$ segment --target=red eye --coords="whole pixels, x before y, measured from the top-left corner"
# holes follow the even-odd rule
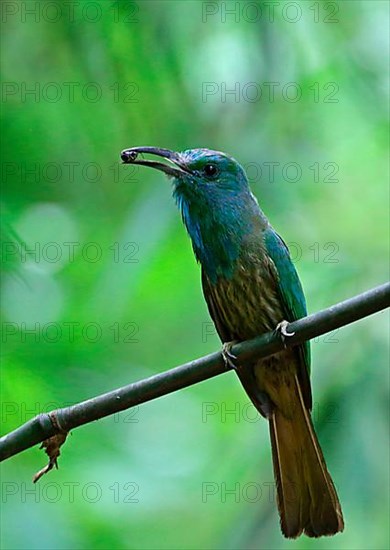
[[[218,173],[218,168],[213,164],[210,163],[205,165],[204,170],[205,175],[209,177],[213,177],[217,175]]]

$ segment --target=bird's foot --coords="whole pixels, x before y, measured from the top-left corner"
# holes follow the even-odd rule
[[[222,356],[225,363],[226,368],[237,370],[237,366],[234,361],[238,358],[231,352],[232,347],[238,342],[234,340],[232,341],[223,343],[222,352]]]
[[[288,329],[287,331],[289,325],[288,321],[284,320],[277,324],[275,331],[279,333],[283,342],[286,348],[285,341],[286,339],[295,335],[295,332],[288,332]]]

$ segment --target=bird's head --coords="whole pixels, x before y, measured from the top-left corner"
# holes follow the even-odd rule
[[[191,238],[196,256],[209,273],[219,271],[214,262],[223,267],[237,259],[242,240],[253,230],[253,220],[259,218],[259,208],[256,200],[250,190],[244,169],[235,159],[224,153],[207,149],[193,149],[179,152],[153,147],[135,147],[121,151],[122,162],[152,167],[163,172],[171,178],[173,183],[173,193],[181,211],[183,219]],[[143,154],[158,156],[159,160],[144,159]]]
[[[162,171],[173,179],[174,191],[176,195],[191,203],[209,202],[219,196],[225,200],[227,196],[244,194],[249,192],[248,182],[243,168],[236,160],[224,153],[207,149],[193,149],[182,152],[176,152],[166,149],[151,147],[135,147],[121,151],[122,162],[148,166]],[[159,161],[140,158],[140,154],[158,155],[161,159],[166,159],[166,163]]]

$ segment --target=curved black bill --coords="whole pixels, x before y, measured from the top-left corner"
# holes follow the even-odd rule
[[[148,166],[162,171],[171,176],[178,177],[184,173],[191,173],[191,171],[186,167],[180,154],[170,150],[156,147],[144,146],[146,147],[135,147],[126,149],[121,152],[121,160],[126,164],[134,164]],[[174,165],[174,166],[157,161],[139,158],[139,155],[144,153],[155,155],[166,159]]]

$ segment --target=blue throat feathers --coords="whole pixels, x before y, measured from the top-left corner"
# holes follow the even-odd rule
[[[238,265],[240,257],[245,248],[244,244],[250,235],[254,235],[254,218],[257,214],[253,211],[255,205],[249,196],[239,198],[246,199],[245,204],[232,194],[230,201],[227,195],[221,203],[220,197],[211,197],[208,204],[187,198],[176,186],[173,193],[177,204],[181,212],[182,218],[192,242],[192,246],[197,260],[202,266],[209,279],[215,283],[219,276],[231,280]]]

